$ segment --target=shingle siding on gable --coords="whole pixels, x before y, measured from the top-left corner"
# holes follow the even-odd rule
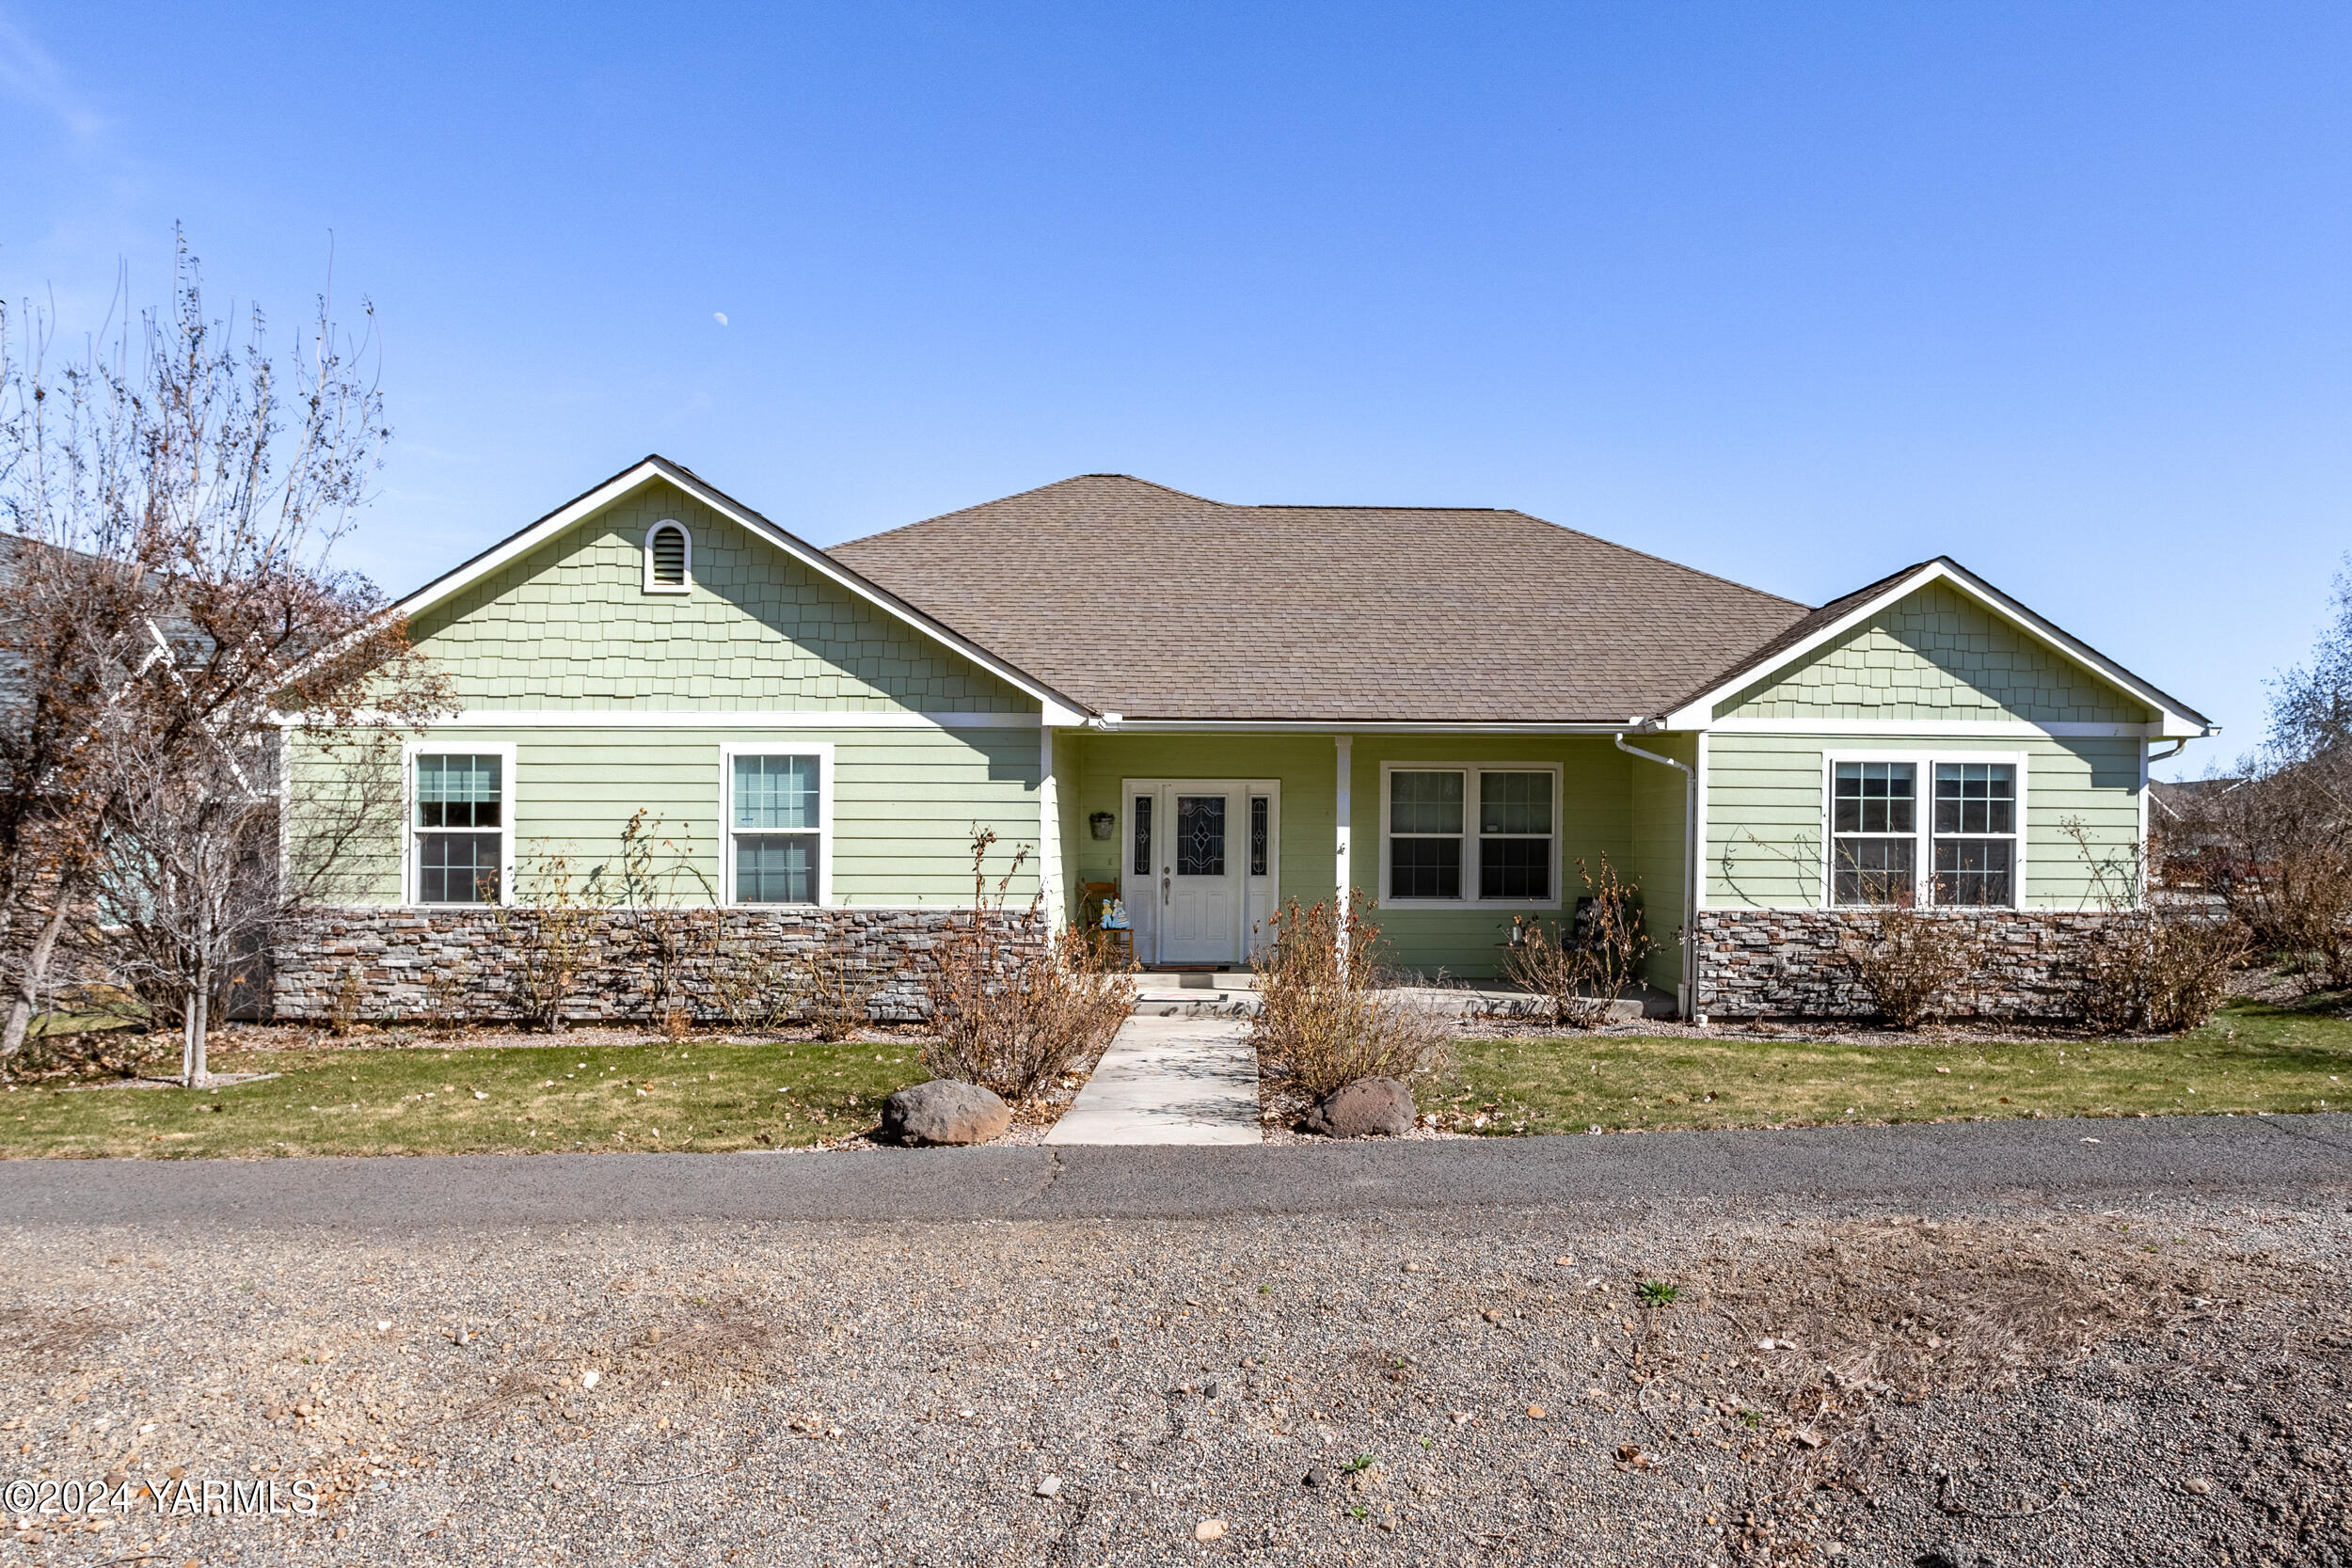
[[[2155,717],[2150,710],[1940,582],[1908,595],[1838,639],[1799,669],[1758,685],[1717,706],[1716,718],[1934,720],[2019,720],[2036,722],[2145,722]]]
[[[468,708],[825,709],[829,710],[1033,712],[1036,703],[993,675],[834,584],[664,483],[638,492],[419,616],[411,631],[418,644],[452,675]],[[685,523],[692,533],[691,589],[688,594],[646,594],[643,586],[643,541],[652,525],[666,517]]]

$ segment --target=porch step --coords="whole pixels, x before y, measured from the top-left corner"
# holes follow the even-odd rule
[[[1191,985],[1176,989],[1157,986],[1139,990],[1132,1010],[1133,1016],[1203,1019],[1235,1019],[1254,1017],[1263,1006],[1254,991],[1240,988],[1206,989]],[[1545,999],[1516,989],[1403,988],[1422,1004],[1446,1016],[1467,1019],[1536,1018],[1549,1009]],[[1608,1012],[1612,1022],[1636,1022],[1645,1018],[1670,1018],[1676,1015],[1673,997],[1646,988],[1613,1002]]]
[[[1154,989],[1138,990],[1131,1014],[1139,1017],[1210,1019],[1235,1019],[1252,1017],[1260,1010],[1260,1000],[1249,990],[1209,990],[1190,987],[1179,990]]]

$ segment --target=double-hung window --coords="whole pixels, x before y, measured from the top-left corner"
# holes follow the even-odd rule
[[[725,756],[728,901],[738,905],[817,905],[830,902],[830,757],[822,747],[798,746],[773,749],[728,748]]]
[[[1828,895],[1834,906],[2016,907],[2022,857],[2018,828],[2023,763],[2010,758],[1851,756],[1829,761]]]
[[[1385,769],[1384,898],[1388,903],[1486,902],[1548,906],[1557,902],[1556,810],[1559,774],[1549,768],[1394,765]]]
[[[1916,901],[1917,764],[1907,761],[1842,761],[1835,764],[1832,797],[1832,879],[1836,904],[1867,906],[1909,905]]]
[[[1464,851],[1463,772],[1456,770],[1398,771],[1389,774],[1389,860],[1388,896],[1391,900],[1455,899],[1462,897]]]
[[[1935,768],[1933,899],[1938,905],[2012,906],[2017,828],[2016,767],[2002,763],[1937,762]]]
[[[410,897],[415,903],[436,905],[495,905],[505,901],[512,828],[509,795],[513,760],[512,747],[411,749],[409,786],[409,828]]]

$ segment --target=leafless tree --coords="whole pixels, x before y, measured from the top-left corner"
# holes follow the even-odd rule
[[[2284,673],[2273,683],[2268,729],[2262,748],[2239,764],[2240,779],[2211,782],[2193,793],[2170,828],[2164,872],[2169,881],[2214,895],[2247,930],[2257,949],[2282,955],[2291,967],[2317,964],[2332,988],[2352,987],[2352,556],[2335,580],[2332,621],[2321,631],[2309,662]]]
[[[0,583],[0,626],[10,629],[20,714],[57,713],[8,760],[14,783],[37,799],[8,888],[10,930],[37,924],[52,943],[21,942],[2,1055],[20,1046],[59,931],[73,947],[82,974],[134,996],[151,1019],[182,1023],[189,1082],[203,1081],[206,1028],[237,972],[294,913],[366,876],[368,850],[386,842],[397,809],[399,734],[447,709],[445,690],[371,584],[331,562],[368,493],[386,431],[368,337],[342,333],[325,296],[288,353],[273,353],[258,309],[237,327],[207,314],[197,262],[182,242],[170,309],[125,325],[112,341],[52,374],[42,331],[29,331],[32,352],[0,366],[0,501],[24,569]],[[38,626],[58,601],[89,607],[78,643]]]

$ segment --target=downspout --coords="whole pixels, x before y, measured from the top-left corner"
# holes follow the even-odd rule
[[[2138,779],[2139,810],[2137,855],[2137,875],[2140,907],[2146,908],[2151,903],[2150,889],[2151,865],[2148,849],[2153,829],[2147,808],[2152,804],[2163,810],[2167,816],[2178,820],[2181,816],[2153,794],[2152,774],[2153,764],[2178,756],[2193,737],[2184,737],[2159,754],[2143,742]]]
[[[1622,731],[1613,736],[1616,748],[1629,754],[1678,769],[1685,775],[1683,897],[1681,933],[1681,979],[1677,1000],[1684,1018],[1704,1027],[1707,1016],[1699,1009],[1697,956],[1699,936],[1695,928],[1695,879],[1700,871],[1696,839],[1698,775],[1690,764],[1629,745]]]

